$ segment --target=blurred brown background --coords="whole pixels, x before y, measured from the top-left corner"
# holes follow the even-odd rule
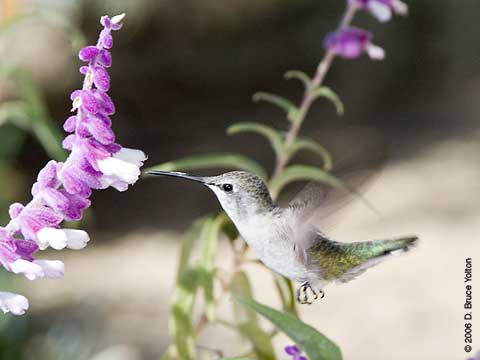
[[[364,194],[383,214],[379,220],[358,204],[344,210],[340,222],[328,232],[342,240],[360,240],[415,232],[423,239],[415,252],[379,267],[346,286],[328,288],[326,301],[302,310],[303,318],[339,343],[346,360],[407,359],[464,360],[462,308],[464,258],[479,254],[480,208],[478,201],[480,170],[480,108],[480,2],[410,1],[410,16],[381,24],[363,12],[354,23],[375,33],[374,42],[386,49],[387,57],[383,62],[336,60],[326,81],[343,99],[347,113],[338,118],[332,105],[322,100],[312,110],[302,131],[331,149],[339,173],[372,166],[384,169]],[[281,79],[286,70],[297,69],[312,73],[323,53],[321,38],[337,24],[345,2],[329,0],[192,0],[28,1],[0,0],[0,63],[26,68],[45,96],[52,119],[59,128],[70,112],[69,93],[81,84],[76,53],[82,40],[72,35],[72,26],[81,30],[90,44],[96,40],[100,15],[127,12],[125,26],[114,38],[111,94],[118,108],[113,123],[120,144],[144,150],[149,156],[148,166],[192,154],[212,152],[243,152],[270,168],[274,157],[263,139],[245,135],[227,137],[225,128],[236,121],[261,121],[284,129],[288,125],[280,111],[265,104],[254,104],[250,97],[257,90],[272,91],[297,100],[302,96],[300,85]],[[21,287],[31,300],[31,311],[23,318],[0,318],[0,359],[158,359],[168,343],[168,309],[180,234],[194,218],[219,209],[211,193],[188,183],[145,179],[124,194],[111,190],[95,193],[86,224],[93,241],[85,251],[50,254],[66,261],[67,273],[62,281],[16,282],[3,273],[5,285]],[[28,200],[29,188],[38,170],[49,158],[34,136],[20,137],[14,155],[4,153],[0,162],[2,217],[6,216],[8,200]],[[234,355],[241,347],[228,332],[210,329],[216,336],[205,335],[205,346],[228,344],[226,355]],[[269,274],[252,266],[258,280],[255,284],[259,300],[275,305],[268,290]],[[7,80],[0,84],[0,101],[15,97],[15,91]],[[17,131],[4,124],[2,144]],[[312,162],[305,154],[298,162]],[[278,352],[287,340],[279,339]]]

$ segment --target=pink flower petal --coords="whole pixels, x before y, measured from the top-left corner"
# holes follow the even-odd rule
[[[52,160],[50,160],[39,173],[37,177],[37,181],[39,184],[41,188],[50,187],[54,187],[57,183],[56,165],[56,161]]]
[[[102,49],[99,54],[98,58],[97,59],[98,63],[108,68],[109,67],[112,65],[112,57],[110,51],[106,50],[107,49]]]
[[[77,119],[77,115],[72,115],[74,116],[70,116],[64,123],[63,128],[66,132],[71,133],[75,131],[76,123]]]
[[[66,210],[69,206],[68,199],[62,194],[57,190],[52,188],[47,188],[43,190],[41,195],[44,200],[47,204],[48,206],[57,211],[61,212]]]
[[[83,109],[90,113],[95,114],[98,112],[98,105],[94,95],[93,95],[91,91],[87,90],[83,90],[81,94],[82,105],[81,105]]]
[[[63,195],[68,198],[69,202],[69,207],[64,212],[66,220],[71,221],[76,221],[81,219],[83,210],[89,207],[91,203],[90,200],[79,195],[70,194],[64,190],[59,190]]]
[[[9,210],[9,214],[11,218],[11,219],[15,219],[21,213],[24,208],[24,207],[22,204],[18,203],[14,203],[10,205]]]
[[[62,147],[67,150],[72,150],[75,142],[76,140],[76,135],[73,134],[68,136],[63,140],[62,145]]]
[[[109,90],[110,86],[110,77],[106,70],[102,67],[98,66],[94,68],[93,73],[93,80],[95,85],[99,90],[103,92],[107,92]]]
[[[97,47],[93,46],[89,46],[82,48],[79,52],[79,56],[80,60],[85,61],[91,61],[98,55],[99,51],[99,50]]]
[[[109,95],[103,92],[99,91],[95,91],[94,93],[101,111],[107,115],[113,115],[115,112],[115,107],[113,102],[109,96]]]
[[[96,140],[103,144],[107,145],[115,141],[115,136],[111,128],[105,124],[102,120],[95,117],[90,117],[88,121],[87,126],[90,132]]]
[[[30,240],[15,240],[15,244],[16,248],[15,253],[22,258],[26,260],[31,261],[33,260],[33,254],[39,250],[38,246],[34,241]]]

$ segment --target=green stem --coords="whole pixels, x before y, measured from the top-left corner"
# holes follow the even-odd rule
[[[315,75],[310,84],[305,90],[304,96],[301,102],[297,115],[285,137],[285,144],[284,148],[288,149],[296,139],[307,115],[315,99],[313,92],[322,84],[330,68],[335,57],[335,55],[332,51],[327,50],[323,58],[317,68]],[[358,8],[354,3],[349,3],[338,28],[340,30],[350,25]],[[282,157],[278,158],[273,174],[272,178],[281,173],[288,164],[289,160],[288,156],[285,153]],[[272,194],[275,199],[279,194]]]

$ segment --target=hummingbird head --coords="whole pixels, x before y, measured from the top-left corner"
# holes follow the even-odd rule
[[[147,174],[174,177],[195,181],[203,184],[208,187],[214,192],[223,208],[234,222],[242,220],[246,217],[255,215],[272,209],[274,205],[266,185],[259,177],[249,172],[243,171],[234,171],[211,177],[205,177],[193,176],[185,173],[175,172],[151,171]]]

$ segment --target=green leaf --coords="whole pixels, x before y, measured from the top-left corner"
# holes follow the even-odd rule
[[[175,345],[171,344],[170,344],[166,351],[165,351],[160,359],[161,360],[177,360],[178,358],[178,354]]]
[[[207,218],[202,218],[195,221],[189,228],[185,233],[181,242],[180,249],[179,263],[177,270],[177,283],[180,278],[181,274],[187,269],[192,252],[194,248],[194,243],[199,237],[199,235],[207,220]]]
[[[270,143],[277,157],[277,158],[281,158],[283,154],[284,145],[282,137],[277,130],[265,125],[257,123],[249,122],[240,122],[242,123],[237,123],[231,126],[227,129],[227,134],[232,135],[237,134],[243,132],[254,132],[259,134],[265,137]]]
[[[341,100],[337,94],[332,90],[326,86],[322,86],[314,90],[312,94],[314,98],[315,99],[316,99],[320,97],[324,97],[331,101],[334,105],[336,109],[338,115],[343,115],[344,113],[344,106]]]
[[[204,290],[206,305],[206,312],[207,318],[211,323],[215,320],[214,288],[215,258],[217,250],[218,239],[222,228],[229,220],[226,214],[222,212],[213,219],[207,220],[204,224],[200,237],[201,254],[198,268],[201,272],[202,275],[201,284]]]
[[[45,118],[40,120],[39,122],[34,122],[32,128],[32,132],[50,157],[58,161],[63,161],[66,157],[66,152],[62,148],[60,144],[62,143],[62,137],[59,131],[52,123],[49,119]]]
[[[293,70],[292,70],[285,73],[284,77],[289,80],[292,79],[296,79],[301,81],[307,89],[311,86],[311,78],[305,73],[301,71]]]
[[[340,181],[333,175],[323,170],[313,166],[307,165],[291,165],[286,168],[278,175],[271,179],[270,188],[272,195],[278,195],[283,188],[290,183],[297,181],[314,181],[326,184],[332,186],[341,186]]]
[[[271,336],[260,327],[256,312],[235,302],[233,303],[235,320],[242,335],[249,340],[253,347],[253,351],[259,359],[271,360],[275,360],[275,355],[271,339]],[[234,276],[231,290],[233,295],[238,298],[249,299],[253,299],[253,295],[250,283],[247,275],[243,272],[237,272]]]
[[[310,325],[306,324],[291,314],[280,312],[267,306],[256,302],[250,299],[238,299],[239,302],[252,309],[273,323],[276,327],[287,335],[305,352],[310,360],[342,360],[341,352],[338,346]]]
[[[195,346],[193,325],[193,305],[203,277],[202,270],[196,266],[192,265],[191,256],[194,248],[195,241],[200,238],[201,231],[213,220],[208,218],[203,218],[194,222],[185,234],[181,243],[176,285],[173,296],[169,329],[174,344],[165,355],[165,359],[170,359],[169,354],[176,353],[180,354],[182,359],[195,359]]]
[[[244,357],[230,357],[228,358],[222,358],[222,360],[254,360],[256,359]]]
[[[17,89],[18,94],[28,103],[34,113],[38,115],[38,114],[45,115],[46,111],[45,102],[42,96],[40,89],[36,85],[33,80],[31,76],[27,71],[16,68],[11,69],[9,73],[15,82]]]
[[[256,102],[260,101],[264,101],[272,104],[282,109],[287,113],[287,117],[291,122],[295,122],[299,110],[291,101],[280,96],[273,94],[265,92],[258,92],[254,94],[253,99]]]
[[[41,144],[48,155],[56,160],[64,160],[66,156],[66,152],[62,149],[61,144],[63,137],[58,128],[49,116],[45,101],[40,90],[26,71],[16,70],[12,74],[16,82],[19,93],[25,101],[29,104],[30,114],[29,118],[30,122],[28,128]]]
[[[253,347],[253,351],[259,359],[266,360],[274,360],[276,359],[273,347],[271,340],[272,339],[271,335],[264,331],[258,324],[252,323],[245,323],[240,325],[239,326],[240,332],[245,336],[246,336],[251,343]]]
[[[274,279],[274,283],[282,303],[282,307],[284,312],[290,313],[296,316],[297,315],[296,302],[296,298],[295,291],[293,286],[292,281],[278,274],[273,273]]]
[[[216,216],[198,220],[194,223],[187,232],[182,242],[177,278],[177,285],[174,291],[173,301],[169,328],[175,347],[166,354],[166,358],[171,354],[177,352],[180,359],[195,359],[195,337],[193,325],[193,306],[199,290],[203,289],[205,297],[207,320],[214,321],[215,309],[213,287],[215,268],[215,257],[217,248],[218,238],[222,228],[229,220],[226,214],[222,213]],[[200,252],[200,257],[196,265],[192,265],[191,256],[196,238],[199,238]]]
[[[62,149],[61,144],[63,138],[61,133],[56,125],[49,117],[45,102],[40,90],[33,81],[30,75],[25,71],[13,67],[3,66],[0,72],[0,76],[9,76],[15,81],[18,95],[22,97],[23,102],[10,103],[10,107],[9,111],[15,110],[17,116],[10,118],[11,121],[23,129],[30,132],[35,136],[49,156],[57,160],[64,160],[66,156],[66,152]]]
[[[238,238],[239,234],[238,230],[233,223],[233,222],[229,220],[229,221],[225,223],[222,227],[221,231],[232,241]]]
[[[236,297],[241,298],[253,299],[253,293],[251,287],[250,282],[246,273],[242,271],[239,271],[234,274],[231,289],[232,294]],[[244,307],[233,301],[234,310],[234,314],[235,322],[239,324],[244,323],[253,322],[258,323],[258,317],[256,313],[252,310]]]
[[[203,288],[205,296],[207,317],[209,321],[213,321],[215,309],[213,287],[215,264],[215,259],[219,234],[224,225],[229,221],[226,214],[222,213],[214,217],[204,218],[196,221],[189,229],[183,239],[180,252],[180,258],[177,273],[177,284],[174,291],[170,321],[170,333],[175,346],[165,355],[167,360],[175,351],[180,359],[195,359],[195,337],[193,325],[193,306],[199,290]],[[194,247],[194,242],[198,237],[200,248],[200,257],[196,265],[192,263],[191,257]]]
[[[294,156],[298,152],[302,150],[307,150],[312,152],[320,156],[324,163],[324,170],[329,172],[332,168],[332,159],[330,154],[327,149],[318,143],[313,140],[305,138],[297,138],[291,145],[287,150],[288,157],[290,158]]]
[[[13,149],[6,147],[6,144],[2,142],[4,131],[9,127],[6,127],[0,130],[0,189],[8,189],[8,191],[0,191],[0,224],[10,220],[8,213],[8,206],[13,202],[25,195],[21,193],[25,187],[23,181],[24,179],[16,168],[9,163],[14,161],[14,157],[6,155],[10,152],[15,152],[17,150],[18,142],[13,144],[17,144]],[[0,334],[1,332],[1,319],[0,321]],[[19,130],[15,128],[11,128],[14,130]],[[0,277],[0,283],[1,281],[1,275]]]
[[[153,171],[157,170],[166,171],[179,171],[216,168],[237,169],[249,171],[256,174],[263,179],[267,179],[266,171],[257,162],[239,154],[231,153],[210,153],[212,154],[195,155],[157,165],[144,170],[147,171]]]
[[[17,156],[20,151],[25,140],[26,134],[25,132],[11,124],[7,124],[0,129],[0,161],[4,161],[6,163],[12,163]]]
[[[190,360],[196,358],[195,353],[195,344],[192,315],[196,294],[199,287],[200,279],[202,275],[198,269],[194,268],[186,268],[182,273],[174,291],[169,330],[177,351],[181,359]]]
[[[29,110],[28,104],[24,101],[7,101],[9,102],[4,102],[0,104],[0,126],[8,122],[12,123],[20,127],[23,127],[22,124],[28,124]]]

